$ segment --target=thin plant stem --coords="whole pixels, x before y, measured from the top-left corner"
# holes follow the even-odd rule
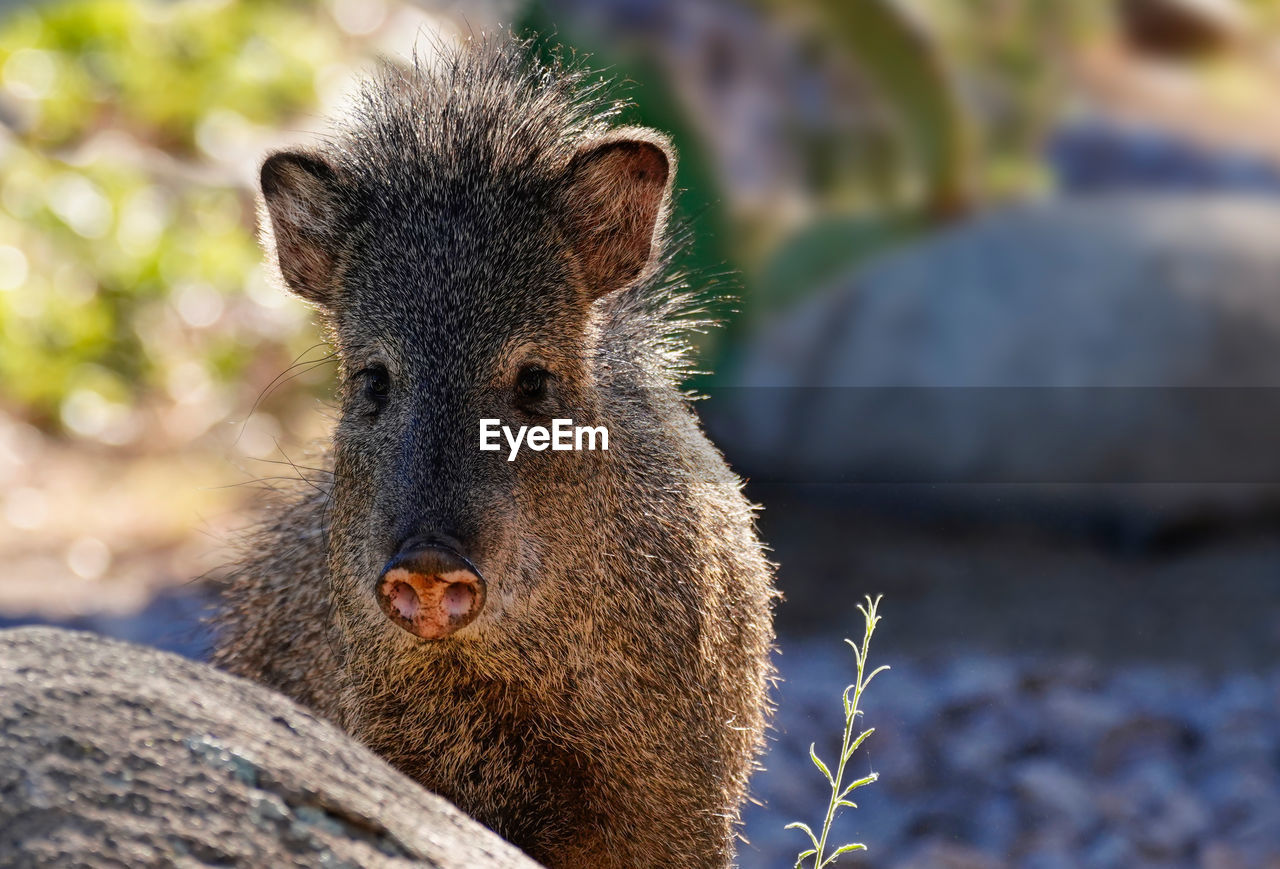
[[[809,857],[813,858],[813,869],[821,869],[834,863],[839,856],[850,851],[865,850],[865,845],[857,842],[843,845],[828,854],[827,847],[834,819],[841,808],[857,808],[848,797],[855,790],[870,784],[878,779],[878,774],[874,772],[847,785],[844,783],[847,764],[861,744],[874,732],[874,727],[854,735],[855,724],[861,712],[860,705],[863,693],[873,678],[888,667],[883,665],[868,673],[866,669],[870,641],[879,620],[878,609],[881,597],[873,599],[868,595],[865,606],[861,604],[857,607],[863,615],[865,623],[864,637],[860,647],[851,640],[844,640],[854,652],[856,663],[856,678],[854,683],[846,687],[842,696],[845,718],[839,761],[834,776],[828,767],[817,755],[815,745],[810,746],[810,759],[827,779],[831,792],[820,836],[815,834],[805,823],[790,823],[786,828],[797,828],[809,836],[813,847],[799,854],[795,866],[799,869]]]

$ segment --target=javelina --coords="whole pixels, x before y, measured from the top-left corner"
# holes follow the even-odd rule
[[[609,125],[617,110],[576,65],[537,62],[523,42],[486,40],[405,72],[389,69],[367,86],[350,118],[320,148],[273,153],[261,167],[264,239],[287,287],[317,307],[338,356],[341,405],[324,482],[289,499],[230,572],[215,661],[234,672],[273,686],[341,725],[408,774],[552,867],[725,866],[731,859],[739,810],[762,738],[770,676],[772,577],[738,481],[703,434],[681,391],[686,298],[666,273],[671,245],[667,224],[675,157],[667,138],[651,130]],[[558,417],[609,431],[607,451],[480,451],[480,419],[545,426]]]

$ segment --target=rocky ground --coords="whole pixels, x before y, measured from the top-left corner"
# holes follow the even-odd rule
[[[872,644],[872,663],[892,666],[873,683],[865,699],[866,724],[877,730],[853,762],[855,773],[879,772],[880,781],[856,794],[859,807],[838,819],[836,838],[864,842],[870,851],[845,858],[841,864],[914,869],[985,869],[989,867],[1203,867],[1207,869],[1280,868],[1280,613],[1275,594],[1280,549],[1270,517],[1223,528],[1154,529],[1122,521],[1081,523],[1074,507],[1029,512],[1000,493],[1008,514],[911,497],[906,508],[882,497],[850,503],[753,486],[748,493],[766,505],[761,529],[781,567],[779,712],[764,770],[755,780],[740,860],[744,869],[790,866],[804,839],[787,822],[819,823],[825,804],[824,781],[806,757],[810,742],[830,758],[841,729],[840,691],[852,678],[854,660],[841,639],[862,632],[854,606],[865,592],[884,593],[883,620]],[[157,581],[146,586],[146,605],[136,609],[94,607],[99,595],[54,594],[78,610],[0,608],[0,627],[33,622],[56,623],[202,657],[207,644],[198,627],[208,599],[206,586]]]
[[[865,725],[877,729],[850,765],[856,776],[876,771],[881,779],[855,794],[859,807],[837,818],[833,839],[864,842],[869,851],[842,859],[841,864],[908,869],[1066,869],[1070,867],[1246,869],[1280,867],[1280,666],[1215,672],[1183,662],[1106,664],[1086,657],[994,654],[984,651],[916,655],[896,649],[893,601],[887,599],[871,662],[893,667],[875,679],[864,698]],[[811,741],[825,758],[835,755],[842,725],[839,691],[853,678],[853,658],[838,636],[781,637],[779,708],[764,771],[755,778],[739,864],[745,869],[790,866],[804,837],[783,827],[795,819],[818,825],[826,805],[825,783],[807,757]],[[132,616],[83,616],[64,624],[200,656],[205,648],[196,626],[205,602],[199,585],[160,594],[147,609]],[[1191,622],[1184,635],[1190,649],[1202,639]],[[0,628],[22,620],[0,618]]]
[[[854,661],[842,637],[861,638],[862,622],[854,607],[865,593],[885,593],[870,664],[889,664],[865,695],[865,725],[877,729],[853,764],[854,773],[879,772],[881,780],[857,793],[859,807],[838,820],[839,840],[864,842],[870,849],[841,863],[898,869],[986,869],[990,867],[1192,867],[1242,869],[1280,867],[1280,618],[1276,594],[1280,557],[1273,518],[1263,515],[1222,526],[1161,525],[1130,515],[1085,509],[1073,497],[1028,501],[999,486],[956,491],[954,500],[912,488],[909,497],[821,497],[757,485],[748,491],[766,505],[761,532],[773,545],[786,598],[779,608],[781,681],[774,738],[753,792],[762,805],[748,808],[741,864],[745,868],[791,866],[804,835],[782,829],[789,821],[821,822],[826,784],[806,756],[811,742],[823,757],[835,756],[842,726],[840,691],[853,679]]]
[[[853,763],[854,774],[880,773],[880,781],[857,792],[858,807],[836,821],[840,841],[863,841],[870,850],[849,864],[902,869],[981,869],[1010,866],[1056,869],[1070,867],[1204,867],[1210,869],[1280,866],[1280,669],[1210,675],[1189,666],[1132,664],[1113,668],[1088,659],[1038,659],[965,652],[925,661],[876,656],[871,657],[894,668],[873,681],[864,702],[866,726],[877,728]],[[837,639],[784,640],[778,725],[764,771],[755,781],[755,796],[765,804],[749,809],[742,867],[789,866],[804,837],[782,827],[790,820],[820,821],[826,802],[825,783],[807,757],[810,742],[817,742],[820,755],[835,756],[842,723],[839,690],[852,679],[853,658]],[[1187,642],[1196,643],[1195,625],[1188,624]]]

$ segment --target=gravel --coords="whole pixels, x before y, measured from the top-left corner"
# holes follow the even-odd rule
[[[876,770],[881,779],[854,795],[860,807],[839,817],[833,839],[864,842],[870,850],[841,859],[841,865],[954,869],[1014,866],[1041,869],[1076,867],[1203,867],[1215,869],[1280,866],[1280,666],[1268,672],[1209,674],[1183,664],[1127,664],[1116,667],[1085,659],[1022,658],[974,652],[930,659],[877,660],[873,643],[872,664],[889,663],[893,669],[877,678],[864,697],[865,725],[877,729],[851,763],[854,776]],[[752,791],[762,805],[749,806],[740,863],[743,868],[791,866],[804,836],[782,828],[793,819],[820,825],[827,795],[825,783],[806,755],[811,741],[825,759],[835,755],[842,724],[839,692],[852,678],[853,658],[838,638],[781,641],[779,707],[771,748]]]

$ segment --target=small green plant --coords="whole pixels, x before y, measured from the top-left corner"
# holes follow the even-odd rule
[[[815,834],[809,825],[799,822],[788,824],[786,829],[799,829],[808,836],[812,846],[798,854],[795,868],[800,869],[812,857],[812,869],[821,869],[834,863],[841,854],[865,849],[866,845],[859,843],[844,844],[828,852],[828,839],[835,816],[843,808],[857,808],[849,798],[853,791],[870,784],[878,779],[878,774],[873,772],[846,785],[844,781],[848,761],[865,740],[874,732],[874,728],[869,728],[854,736],[855,723],[861,712],[859,706],[863,692],[875,676],[890,667],[882,666],[867,674],[866,665],[870,641],[879,618],[877,611],[882,596],[873,599],[868,595],[865,605],[857,606],[864,616],[865,630],[861,648],[850,639],[845,640],[854,652],[856,664],[856,681],[844,689],[843,700],[845,719],[842,744],[838,763],[834,774],[818,755],[814,743],[810,748],[810,759],[830,784],[830,797],[820,834]]]

